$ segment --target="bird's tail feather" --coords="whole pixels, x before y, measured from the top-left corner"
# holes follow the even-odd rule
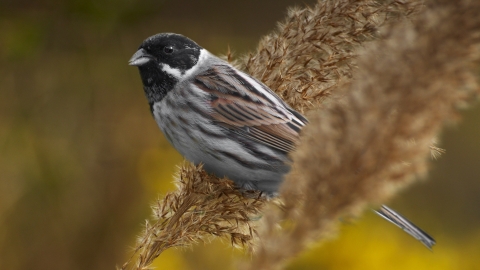
[[[427,248],[431,249],[437,242],[431,236],[404,217],[385,205],[381,205],[383,206],[378,210],[374,210],[377,214],[404,230],[407,233],[424,244]]]

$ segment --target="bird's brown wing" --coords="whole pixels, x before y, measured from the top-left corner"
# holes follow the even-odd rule
[[[210,94],[210,105],[212,109],[212,116],[217,123],[226,127],[238,134],[245,137],[262,143],[278,150],[289,152],[293,150],[298,140],[300,131],[307,121],[302,115],[290,108],[275,94],[266,86],[248,75],[239,71],[228,65],[217,65],[195,76],[193,83],[200,89]]]

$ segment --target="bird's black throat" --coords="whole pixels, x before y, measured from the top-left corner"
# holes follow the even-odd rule
[[[174,89],[175,85],[178,83],[178,79],[172,76],[161,70],[157,67],[147,65],[139,67],[140,75],[142,80],[144,92],[150,106],[150,110],[153,111],[153,104],[162,100],[170,91]]]

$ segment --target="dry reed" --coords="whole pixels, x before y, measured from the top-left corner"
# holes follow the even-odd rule
[[[229,238],[233,245],[244,245],[253,238],[252,218],[259,215],[259,210],[266,200],[259,192],[251,191],[242,192],[235,188],[233,182],[227,179],[222,179],[206,173],[201,166],[195,166],[186,162],[182,167],[176,180],[177,188],[174,192],[170,192],[163,198],[158,200],[152,208],[153,212],[152,224],[147,221],[143,235],[138,239],[133,258],[123,265],[122,270],[131,267],[135,269],[149,269],[149,265],[166,249],[174,247],[185,247],[206,239],[206,236],[211,236]]]
[[[347,215],[356,215],[369,204],[378,204],[383,202],[401,187],[424,175],[427,169],[431,142],[445,122],[456,116],[456,110],[479,95],[479,88],[472,71],[479,56],[480,34],[480,1],[431,1],[424,13],[411,22],[398,23],[382,30],[385,39],[370,43],[360,50],[353,82],[350,86],[335,91],[341,98],[341,102],[333,102],[321,110],[309,114],[310,124],[304,129],[301,144],[293,154],[295,171],[288,175],[281,191],[285,206],[280,210],[270,204],[265,211],[264,225],[259,228],[258,248],[253,262],[248,269],[279,269],[286,261],[304,248],[309,242],[323,238],[331,232],[340,217]],[[278,227],[284,221],[289,221],[288,226]]]
[[[287,177],[281,191],[282,207],[264,200],[256,194],[245,195],[235,189],[230,181],[219,179],[188,163],[181,167],[178,189],[159,200],[153,208],[155,214],[137,243],[134,260],[125,264],[122,269],[147,269],[153,260],[169,247],[185,247],[211,236],[229,237],[233,243],[254,245],[253,261],[245,267],[252,269],[277,269],[306,246],[308,242],[324,238],[330,234],[340,216],[357,214],[368,204],[380,204],[401,187],[425,173],[432,142],[444,122],[455,114],[455,108],[469,100],[479,90],[470,72],[472,61],[479,56],[472,53],[479,42],[480,18],[480,4],[474,1],[432,1],[422,10],[422,1],[365,1],[342,0],[338,1],[320,1],[312,8],[294,9],[289,12],[287,18],[277,31],[263,38],[256,52],[240,60],[240,67],[263,81],[294,107],[307,115],[311,123],[304,129],[298,150],[293,153],[294,169]],[[262,207],[265,214],[255,229],[254,221]],[[405,17],[414,18],[406,23]]]
[[[290,9],[284,22],[279,24],[277,31],[262,38],[255,54],[251,54],[243,58],[239,67],[259,79],[272,89],[294,108],[303,113],[311,109],[317,108],[339,84],[350,82],[355,65],[356,51],[358,47],[378,37],[378,29],[383,25],[396,22],[419,12],[422,6],[422,1],[417,0],[407,1],[363,1],[342,0],[338,1],[320,1],[314,7],[294,8]]]

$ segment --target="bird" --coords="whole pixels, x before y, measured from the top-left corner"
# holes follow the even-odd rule
[[[227,62],[215,56],[192,40],[182,35],[173,33],[161,33],[152,36],[143,41],[129,61],[129,65],[138,67],[145,95],[154,119],[166,138],[181,155],[195,164],[203,164],[204,170],[219,177],[226,177],[232,180],[238,188],[245,190],[257,190],[269,197],[277,197],[279,188],[291,165],[289,155],[295,148],[300,138],[300,132],[308,123],[307,118],[289,106],[265,84],[248,74],[239,70]],[[435,239],[389,207],[382,206],[376,213],[404,230],[430,248],[435,244]]]

